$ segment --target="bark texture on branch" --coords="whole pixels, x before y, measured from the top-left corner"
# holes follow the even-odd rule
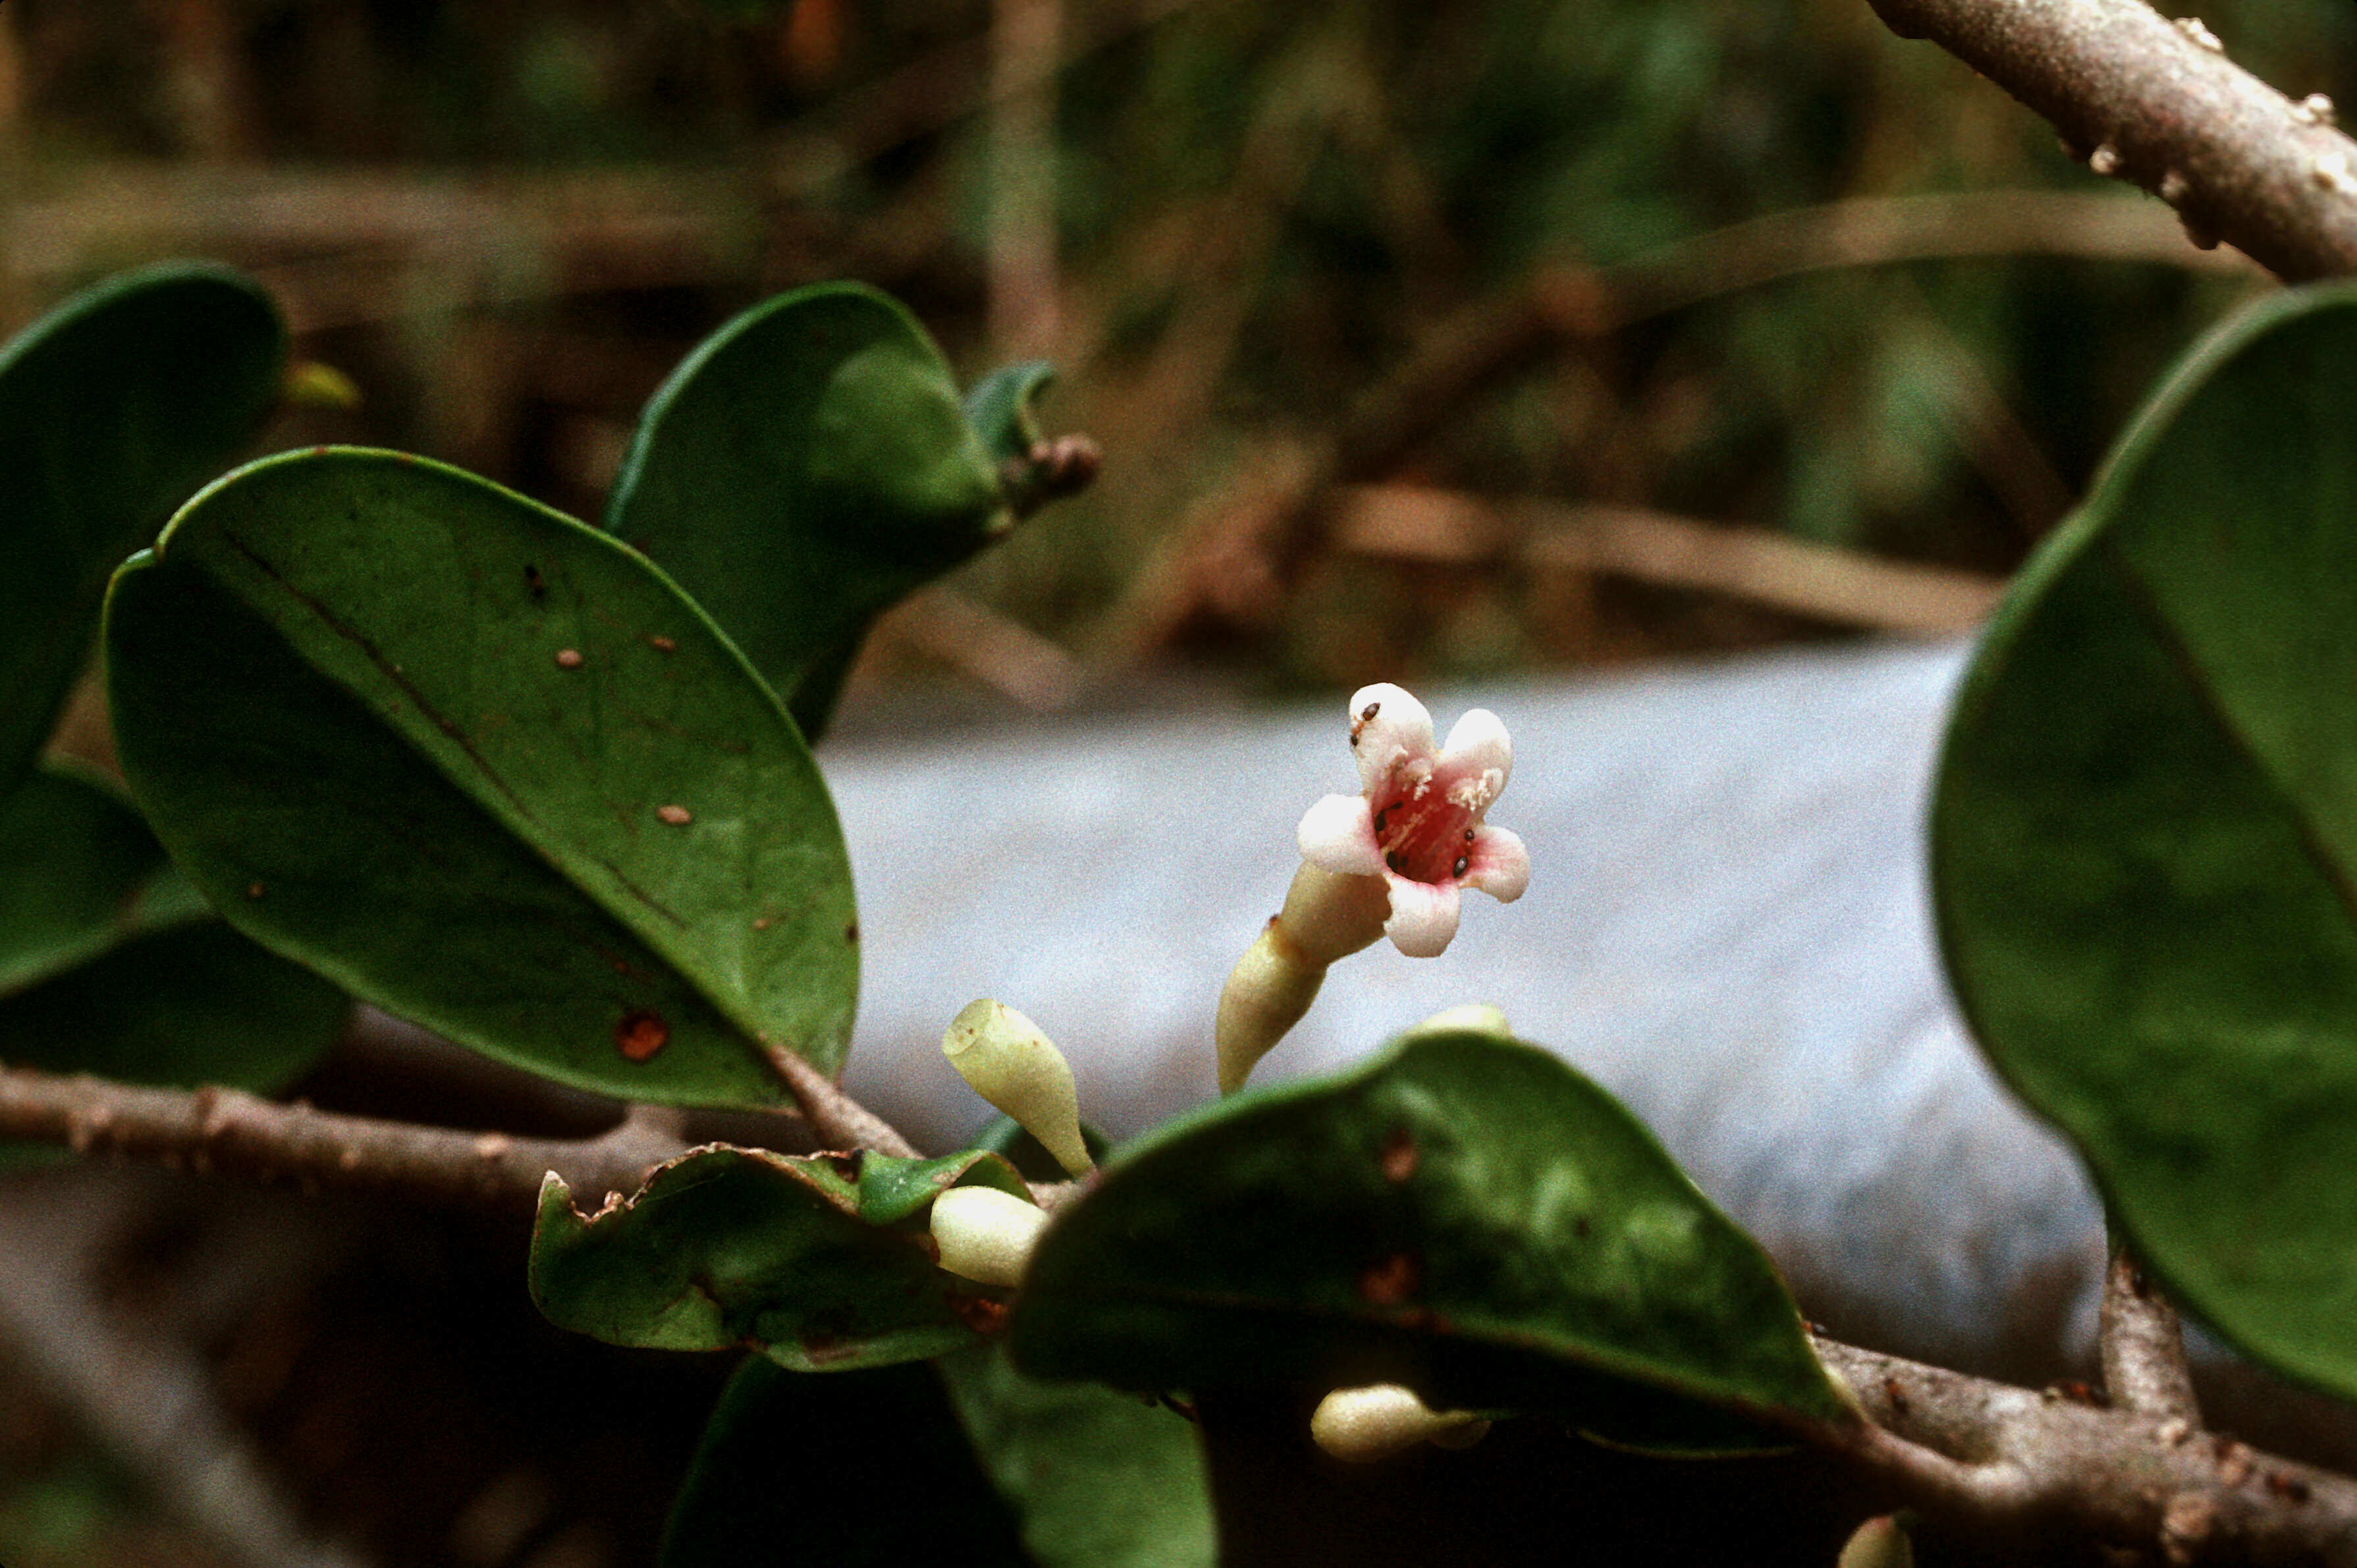
[[[2087,158],[2095,172],[2133,181],[2175,206],[2197,243],[2227,241],[2288,281],[2357,272],[2357,144],[2333,128],[2330,103],[2313,98],[2297,104],[2228,60],[2214,36],[2192,17],[2174,24],[2139,0],[1869,0],[1881,19],[1900,37],[1932,40],[1996,82],[2052,124],[2076,156]]]
[[[2124,1411],[2197,1424],[2200,1412],[2178,1315],[2128,1253],[2115,1251],[2109,1263],[2101,1308],[2100,1346],[2105,1388],[2115,1407]]]
[[[557,1171],[580,1200],[594,1207],[608,1192],[634,1193],[652,1166],[686,1151],[669,1112],[641,1111],[600,1136],[577,1140],[531,1139],[494,1132],[469,1133],[321,1112],[302,1104],[280,1104],[239,1090],[208,1088],[191,1092],[142,1088],[88,1077],[0,1069],[0,1136],[68,1144],[79,1153],[102,1153],[181,1167],[319,1186],[397,1191],[408,1196],[533,1213],[545,1173]]]
[[[2158,1555],[2169,1563],[2308,1563],[2341,1568],[2357,1566],[2357,1480],[2261,1453],[2221,1434],[2198,1432],[2185,1420],[2099,1408],[1818,1338],[1818,1354],[1852,1387],[1873,1424],[1835,1439],[1864,1466],[1903,1488],[1927,1515],[1969,1524],[2050,1528]]]

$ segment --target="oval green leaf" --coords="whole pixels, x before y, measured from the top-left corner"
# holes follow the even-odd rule
[[[1953,987],[1976,1036],[2007,1081],[2075,1143],[2137,1255],[2219,1331],[2282,1369],[2357,1396],[2357,290],[2342,285],[2278,295],[2213,333],[2135,422],[2080,514],[2040,550],[1992,625],[1959,696],[1935,789],[1932,860],[1941,938]]]
[[[726,324],[684,360],[649,403],[609,500],[605,526],[656,561],[708,609],[787,701],[808,736],[821,733],[856,648],[876,616],[918,585],[970,557],[1013,524],[991,458],[963,413],[948,367],[926,332],[897,301],[863,285],[826,284],[794,291],[754,306]]]
[[[167,863],[163,849],[132,805],[99,780],[69,767],[51,766],[37,769],[0,800],[0,994],[15,991],[102,951],[135,929],[138,917],[138,894]]]
[[[1204,1452],[1195,1426],[1169,1410],[1093,1384],[1041,1381],[1016,1371],[1002,1344],[991,1344],[943,1358],[938,1365],[974,1453],[1019,1521],[1022,1541],[1039,1568],[1211,1568],[1218,1562],[1216,1524]]]
[[[1850,1421],[1809,1347],[1797,1312],[1761,1250],[1702,1197],[1644,1128],[1599,1089],[1544,1050],[1478,1032],[1417,1032],[1342,1075],[1243,1094],[1177,1122],[1122,1153],[1098,1187],[1058,1214],[1036,1251],[1009,1332],[1017,1366],[1039,1377],[1092,1377],[1133,1389],[1259,1382],[1325,1388],[1397,1380],[1416,1388],[1437,1405],[1554,1413],[1602,1434],[1681,1447],[1758,1446],[1763,1435],[1747,1416]]]
[[[702,1435],[691,1468],[673,1504],[656,1568],[711,1568],[717,1564],[764,1564],[780,1561],[780,1541],[792,1541],[792,1561],[835,1568],[905,1568],[913,1564],[955,1564],[957,1568],[1033,1568],[1017,1538],[1015,1520],[985,1475],[932,1366],[900,1364],[823,1377],[803,1377],[754,1356],[730,1378]],[[880,1468],[909,1488],[909,1506],[861,1506],[876,1497]]]
[[[531,1287],[541,1311],[558,1326],[615,1344],[689,1351],[750,1347],[797,1371],[845,1370],[937,1356],[975,1342],[978,1325],[995,1321],[1005,1294],[948,1273],[933,1262],[927,1223],[931,1199],[952,1187],[980,1184],[1028,1197],[1010,1165],[978,1151],[931,1160],[903,1160],[875,1155],[788,1156],[761,1150],[718,1146],[690,1153],[656,1169],[638,1197],[585,1218],[553,1173],[544,1187],[531,1251]]]
[[[9,478],[0,506],[0,793],[22,779],[51,730],[71,684],[89,659],[108,575],[130,553],[146,543],[178,503],[233,460],[253,439],[274,403],[285,371],[285,328],[274,303],[251,281],[224,268],[178,263],[128,273],[73,296],[0,348],[0,471]]]
[[[264,950],[210,916],[197,894],[170,866],[148,826],[113,788],[73,768],[52,764],[34,772],[0,805],[0,1062],[167,1087],[219,1084],[253,1090],[274,1090],[300,1075],[331,1047],[349,1008],[343,995],[315,975]]]
[[[462,1043],[556,1079],[639,1101],[772,1105],[787,1097],[755,1041],[793,1048],[827,1072],[840,1067],[856,993],[856,934],[848,865],[830,800],[806,748],[774,697],[701,612],[641,557],[599,532],[466,473],[398,454],[328,449],[263,460],[207,489],[176,518],[155,550],[119,573],[106,615],[110,695],[124,772],[159,836],[191,879],[242,929],[361,995]]]

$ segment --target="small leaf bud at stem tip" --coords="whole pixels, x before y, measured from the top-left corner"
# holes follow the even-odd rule
[[[934,1199],[931,1218],[931,1233],[940,1251],[939,1265],[946,1271],[980,1283],[1006,1286],[1019,1285],[1031,1253],[1049,1219],[1045,1212],[1025,1200],[991,1187],[969,1187],[952,1189]]]
[[[1399,1385],[1383,1384],[1334,1391],[1320,1402],[1311,1420],[1311,1435],[1319,1447],[1336,1458],[1358,1464],[1378,1460],[1426,1440],[1448,1448],[1469,1447],[1486,1434],[1491,1423],[1467,1411],[1434,1412],[1412,1391]]]
[[[955,1017],[942,1039],[943,1054],[977,1094],[1028,1131],[1070,1174],[1077,1177],[1095,1168],[1081,1132],[1075,1079],[1067,1061],[1039,1028],[1024,1015],[988,998],[971,1003]]]

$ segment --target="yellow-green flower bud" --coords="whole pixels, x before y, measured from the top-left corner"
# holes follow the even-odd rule
[[[1504,1012],[1493,1004],[1480,1003],[1464,1004],[1446,1009],[1426,1019],[1409,1032],[1413,1034],[1442,1033],[1464,1031],[1489,1034],[1503,1038],[1512,1036],[1512,1031]]]
[[[1029,1018],[995,1000],[974,1001],[955,1017],[942,1039],[943,1054],[974,1091],[1025,1129],[1075,1178],[1094,1169],[1081,1130],[1075,1081],[1068,1061]]]
[[[1466,1411],[1434,1412],[1412,1391],[1399,1385],[1383,1384],[1334,1391],[1321,1401],[1311,1420],[1311,1437],[1327,1454],[1350,1462],[1374,1462],[1425,1440],[1450,1448],[1469,1447],[1487,1434],[1491,1422]]]
[[[952,1188],[934,1200],[931,1219],[931,1233],[938,1247],[941,1268],[983,1283],[1008,1286],[1019,1284],[1031,1252],[1048,1219],[1046,1213],[1028,1202],[995,1188],[979,1186]]]
[[[1913,1560],[1910,1541],[1906,1530],[1896,1516],[1885,1515],[1867,1520],[1856,1530],[1841,1550],[1836,1568],[1912,1568]]]

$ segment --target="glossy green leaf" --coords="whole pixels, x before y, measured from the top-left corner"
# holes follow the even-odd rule
[[[69,768],[52,767],[36,770],[0,800],[0,994],[14,991],[103,950],[137,925],[139,893],[166,864],[163,849],[129,801],[95,779]]]
[[[1011,1513],[985,1475],[931,1366],[908,1363],[820,1377],[802,1376],[754,1356],[729,1379],[670,1515],[657,1568],[710,1568],[716,1564],[765,1564],[791,1559],[832,1568],[895,1568],[952,1563],[961,1568],[1029,1568]],[[879,1473],[906,1491],[907,1506],[877,1506]]]
[[[943,1359],[939,1365],[976,1455],[1020,1520],[1022,1539],[1039,1568],[1211,1568],[1217,1561],[1217,1536],[1208,1475],[1196,1428],[1173,1412],[1095,1384],[1043,1382],[1015,1371],[1002,1346],[989,1344]]]
[[[1609,1435],[1694,1448],[1759,1445],[1762,1434],[1741,1412],[1788,1412],[1829,1423],[1849,1420],[1809,1348],[1797,1313],[1761,1250],[1696,1192],[1648,1132],[1604,1092],[1546,1052],[1479,1032],[1417,1032],[1345,1074],[1238,1095],[1124,1149],[1097,1187],[1057,1215],[1035,1255],[1009,1332],[1017,1364],[1038,1377],[1086,1377],[1147,1390],[1258,1381],[1315,1388],[1404,1381],[1438,1405],[1550,1412]]]
[[[286,331],[274,306],[251,281],[225,269],[181,263],[128,273],[78,295],[30,326],[0,350],[0,471],[9,481],[0,499],[0,794],[22,779],[48,735],[70,687],[89,659],[107,576],[124,557],[148,542],[177,503],[233,460],[253,438],[274,402],[284,372]]]
[[[1004,1294],[939,1270],[933,1262],[927,1223],[931,1198],[951,1187],[979,1184],[1025,1193],[1012,1168],[996,1156],[973,1152],[934,1160],[900,1160],[872,1154],[799,1157],[724,1146],[694,1152],[659,1168],[635,1199],[584,1218],[554,1176],[544,1191],[532,1249],[532,1291],[544,1314],[561,1326],[616,1344],[692,1351],[750,1346],[796,1371],[841,1370],[936,1356],[974,1342],[977,1325],[996,1321]]]
[[[874,617],[916,586],[973,555],[1013,523],[989,455],[963,415],[948,368],[923,328],[894,300],[864,285],[831,283],[788,293],[742,313],[706,340],[651,399],[608,506],[606,528],[648,553],[705,607],[781,694],[808,736],[823,731],[843,677]]]
[[[393,454],[328,449],[264,460],[204,491],[115,582],[107,618],[110,693],[124,768],[158,834],[199,889],[240,928],[361,996],[474,1047],[560,1080],[644,1101],[778,1103],[785,1094],[752,1041],[770,1039],[833,1071],[842,1060],[856,991],[856,936],[848,867],[832,805],[807,750],[773,696],[693,604],[640,557],[605,535],[461,471]]]
[[[2213,334],[2134,424],[2080,515],[2045,545],[1995,620],[1959,697],[1937,783],[1932,826],[1934,890],[1948,971],[1975,1034],[2010,1085],[2075,1142],[2136,1251],[2181,1298],[2243,1348],[2292,1372],[2357,1395],[2357,291],[2337,285],[2276,295]]]

